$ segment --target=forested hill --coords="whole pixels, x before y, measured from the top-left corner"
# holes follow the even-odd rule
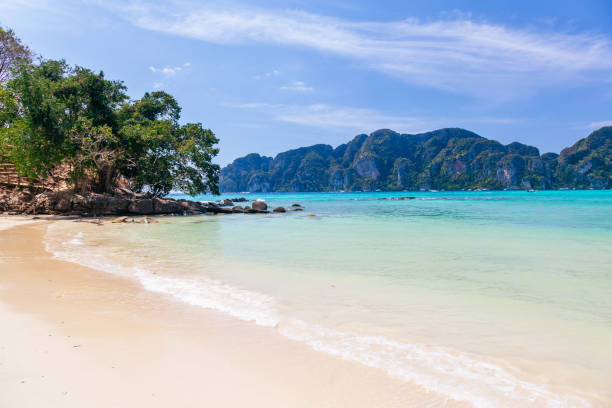
[[[229,192],[306,191],[349,191],[443,189],[449,190],[486,188],[491,189],[612,188],[612,127],[604,127],[562,151],[560,155],[553,153],[540,154],[538,148],[515,142],[505,145],[463,129],[450,128],[419,134],[402,134],[386,129],[355,136],[351,141],[336,148],[322,144],[286,151],[273,158],[254,153],[238,159],[221,170],[220,185],[221,191]]]

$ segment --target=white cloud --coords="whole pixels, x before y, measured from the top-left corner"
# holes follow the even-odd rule
[[[160,73],[167,77],[175,76],[178,73],[191,66],[191,62],[187,62],[180,66],[171,67],[169,66],[161,67],[149,66],[149,70],[154,73]]]
[[[592,131],[597,130],[603,127],[610,126],[612,126],[612,120],[608,120],[610,121],[600,121],[592,122],[586,126],[586,129]]]
[[[153,85],[153,89],[160,89],[164,87],[166,85],[162,82],[154,82]]]
[[[501,99],[518,96],[542,86],[552,86],[572,80],[577,81],[597,80],[596,73],[609,75],[612,70],[612,48],[609,38],[590,33],[569,33],[512,28],[497,24],[475,21],[468,15],[455,15],[453,19],[436,21],[420,21],[415,19],[387,22],[360,22],[296,11],[258,9],[243,7],[233,9],[210,7],[182,2],[171,3],[173,13],[166,13],[163,8],[137,2],[123,9],[123,15],[139,27],[219,44],[271,44],[316,50],[356,60],[363,66],[396,76],[408,82],[454,91]]]
[[[258,80],[275,77],[282,75],[282,72],[279,70],[275,69],[262,75],[257,75],[253,77],[254,79]]]
[[[336,106],[332,106],[324,104],[298,105],[258,103],[248,103],[244,104],[235,104],[229,106],[245,109],[252,109],[281,121],[322,128],[335,128],[346,129],[361,132],[370,132],[375,129],[388,128],[404,132],[413,132],[421,130],[426,123],[421,119],[412,117],[387,115],[372,109]]]
[[[448,127],[460,127],[471,128],[482,124],[509,125],[523,120],[510,117],[479,116],[458,118],[441,116],[435,117],[407,115],[390,115],[374,109],[323,104],[310,104],[306,105],[288,104],[274,104],[262,102],[252,102],[254,103],[230,104],[226,103],[223,105],[234,108],[253,110],[260,114],[279,121],[325,129],[337,129],[358,132],[370,133],[375,130],[385,128],[391,129],[401,133],[418,133]]]
[[[294,81],[289,85],[281,86],[280,89],[281,90],[300,92],[309,92],[313,91],[313,88],[305,85],[305,83],[301,81]]]

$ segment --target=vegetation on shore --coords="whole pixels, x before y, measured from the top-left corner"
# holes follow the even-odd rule
[[[0,27],[0,156],[14,165],[21,174],[33,178],[45,178],[54,171],[60,169],[67,175],[70,187],[77,193],[112,193],[119,187],[138,192],[145,191],[156,196],[164,195],[175,189],[193,195],[208,192],[218,194],[219,166],[211,162],[219,151],[215,146],[219,141],[210,129],[205,129],[201,123],[179,123],[181,109],[176,99],[164,91],[146,92],[142,98],[134,100],[129,98],[124,83],[106,79],[104,73],[77,66],[70,66],[63,60],[33,59],[31,51],[10,30]]]

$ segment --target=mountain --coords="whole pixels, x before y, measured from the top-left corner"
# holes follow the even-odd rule
[[[447,190],[484,188],[495,189],[612,188],[612,127],[603,127],[560,153],[547,153],[540,155],[538,148],[515,142],[505,145],[463,129],[449,128],[418,134],[402,134],[386,129],[356,136],[349,142],[336,147],[320,144],[286,151],[273,158],[253,153],[236,160],[221,170],[220,187],[223,192],[314,191],[407,190],[432,189]]]

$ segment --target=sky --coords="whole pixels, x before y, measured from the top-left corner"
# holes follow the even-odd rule
[[[359,134],[387,128],[403,133],[417,133],[447,127],[461,127],[506,144],[515,140],[538,147],[541,152],[558,152],[601,126],[612,125],[612,0],[560,1],[485,1],[325,0],[213,1],[165,0],[160,1],[104,0],[0,0],[0,25],[13,28],[26,44],[45,59],[65,58],[68,63],[104,72],[107,79],[123,80],[131,98],[138,99],[147,91],[163,90],[173,94],[183,108],[181,122],[200,122],[220,138],[218,163],[224,165],[252,151],[270,156],[289,149],[320,143],[336,146]]]

